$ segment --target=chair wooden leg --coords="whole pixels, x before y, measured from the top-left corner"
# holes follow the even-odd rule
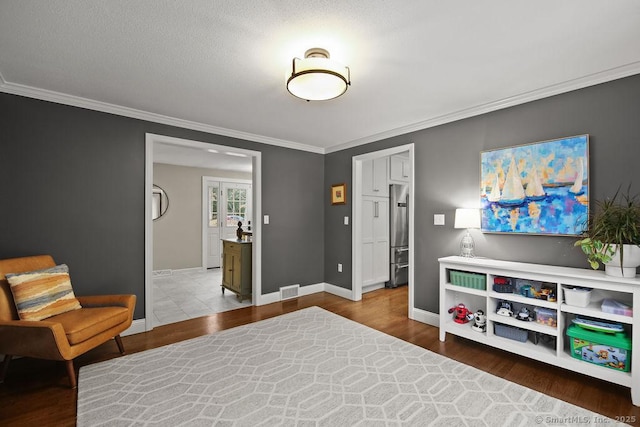
[[[70,383],[70,387],[74,390],[77,386],[77,380],[75,371],[73,363],[73,360],[67,360],[66,362],[65,360],[68,375]]]
[[[8,370],[8,367],[10,362],[12,358],[12,355],[5,355],[3,363],[1,368],[0,369],[0,383],[4,382],[5,377]]]
[[[114,337],[114,338],[117,344],[119,350],[122,355],[126,354],[125,353],[125,350],[120,335],[118,335]]]

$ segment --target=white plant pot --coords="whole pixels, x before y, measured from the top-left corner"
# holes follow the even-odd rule
[[[638,266],[640,266],[640,247],[633,245],[624,245],[624,264],[621,269],[619,254],[617,250],[611,261],[605,264],[605,273],[608,275],[618,277],[628,277],[632,278],[636,276]]]

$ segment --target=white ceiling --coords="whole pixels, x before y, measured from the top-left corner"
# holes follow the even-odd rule
[[[205,0],[1,0],[0,5],[0,91],[12,93],[256,141],[324,153],[397,135],[640,72],[640,1],[636,0],[410,0],[219,1]],[[327,48],[333,58],[351,67],[352,85],[343,97],[324,102],[306,102],[292,97],[285,88],[286,73],[294,56],[302,56],[309,47]]]

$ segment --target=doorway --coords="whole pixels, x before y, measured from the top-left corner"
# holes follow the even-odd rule
[[[363,251],[363,242],[366,237],[363,228],[363,216],[367,208],[363,195],[365,193],[364,186],[365,163],[371,160],[385,158],[400,154],[406,154],[408,159],[408,182],[409,186],[408,197],[408,222],[409,226],[408,245],[408,317],[414,319],[415,254],[415,224],[414,220],[415,214],[414,210],[415,204],[415,176],[414,143],[404,145],[352,157],[353,206],[352,211],[353,222],[352,233],[352,291],[351,300],[358,301],[362,299],[363,285],[363,267],[366,262],[366,255]]]
[[[154,147],[160,145],[170,145],[185,152],[190,150],[199,153],[210,152],[224,153],[230,156],[244,157],[250,160],[252,169],[251,190],[248,197],[251,197],[252,212],[258,219],[261,214],[261,152],[201,142],[148,133],[145,137],[145,275],[144,279],[145,285],[144,303],[145,307],[145,330],[148,331],[154,328],[153,309],[153,228],[152,211],[153,203],[152,199],[154,154]],[[262,260],[261,253],[261,224],[259,220],[252,224],[254,233],[252,248],[252,304],[256,305],[259,301],[261,292],[261,264]],[[206,271],[204,262],[198,269],[202,271]]]

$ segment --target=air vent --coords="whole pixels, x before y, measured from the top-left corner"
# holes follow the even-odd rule
[[[300,284],[295,284],[297,285],[293,285],[280,288],[280,298],[281,300],[285,300],[289,299],[296,298],[299,296],[299,290]]]

